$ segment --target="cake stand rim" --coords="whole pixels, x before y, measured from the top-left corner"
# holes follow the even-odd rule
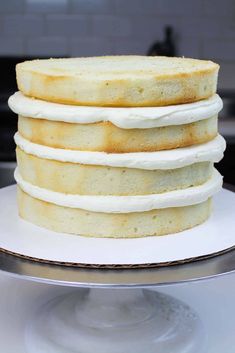
[[[55,264],[48,264],[25,259],[0,251],[0,271],[5,274],[15,278],[41,283],[71,287],[90,288],[146,288],[160,286],[165,286],[177,284],[182,284],[192,282],[198,282],[204,280],[214,279],[218,277],[230,274],[235,272],[235,248],[223,254],[206,259],[188,263],[157,268],[121,269],[107,269],[83,268],[57,265]]]
[[[122,267],[118,268],[97,268],[66,265],[36,261],[32,259],[23,258],[16,254],[13,254],[6,250],[0,248],[0,271],[14,277],[36,282],[73,287],[106,288],[118,288],[137,287],[141,288],[175,284],[177,283],[196,282],[207,279],[210,279],[235,272],[235,248],[234,246],[218,253],[201,259],[196,258],[192,261],[183,263],[165,265],[158,267],[142,267],[128,268]],[[223,188],[234,192],[235,188],[229,184],[225,184]]]

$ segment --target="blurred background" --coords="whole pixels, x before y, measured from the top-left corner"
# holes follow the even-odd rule
[[[16,90],[15,75],[15,63],[31,58],[84,56],[116,54],[129,54],[181,56],[213,60],[219,63],[221,67],[219,78],[218,90],[224,101],[224,109],[221,115],[219,129],[226,138],[228,145],[224,160],[219,164],[219,169],[225,176],[225,181],[235,185],[235,0],[79,0],[0,0],[0,135],[0,187],[13,182],[12,171],[15,165],[15,158],[13,138],[17,123],[16,116],[10,112],[7,106],[7,97]]]

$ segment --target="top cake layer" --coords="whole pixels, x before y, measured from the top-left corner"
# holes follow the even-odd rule
[[[16,68],[18,88],[24,95],[52,102],[76,105],[129,107],[148,106],[161,106],[193,102],[210,97],[216,92],[217,80],[219,65],[209,61],[181,58],[132,56],[108,56],[104,57],[38,60],[28,61],[18,64]]]

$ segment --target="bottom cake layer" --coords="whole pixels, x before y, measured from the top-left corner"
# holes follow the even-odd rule
[[[208,218],[211,212],[211,199],[195,205],[180,207],[175,207],[159,209],[144,212],[122,213],[111,213],[93,212],[76,208],[63,207],[34,198],[23,191],[18,186],[18,199],[19,215],[24,219],[39,226],[58,232],[69,233],[93,237],[128,238],[151,236],[156,236],[179,232],[193,227],[202,223]]]

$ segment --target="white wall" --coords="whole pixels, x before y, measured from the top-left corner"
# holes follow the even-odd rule
[[[81,56],[115,54],[145,54],[147,50],[153,41],[162,39],[164,26],[169,24],[173,26],[176,32],[178,54],[190,57],[213,59],[221,64],[220,87],[227,88],[235,88],[235,0],[0,0],[0,55],[64,56]]]

